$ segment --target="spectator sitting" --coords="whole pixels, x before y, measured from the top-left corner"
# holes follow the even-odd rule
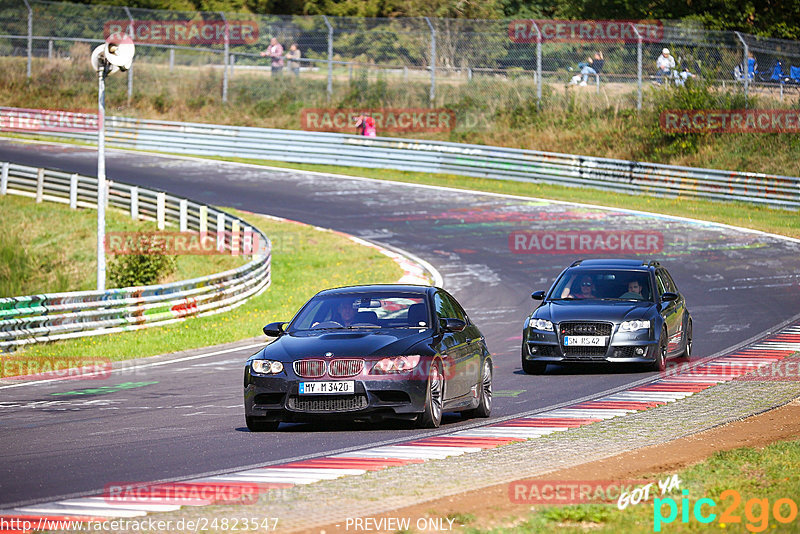
[[[675,74],[675,85],[681,87],[685,86],[687,79],[696,77],[697,76],[689,71],[688,67],[684,67],[681,72]]]
[[[601,73],[604,63],[604,57],[601,51],[597,51],[594,56],[587,59],[587,62],[581,70],[582,77],[581,86],[586,86],[588,81],[589,74],[593,74],[597,75]]]
[[[660,86],[665,76],[668,78],[671,76],[672,72],[676,65],[675,59],[670,53],[669,48],[664,48],[661,54],[656,61],[656,65],[658,72],[658,79],[655,83]]]
[[[747,67],[747,77],[749,80],[753,80],[757,72],[757,63],[755,58],[752,52],[748,52]],[[734,69],[734,77],[736,80],[743,81],[745,76],[743,69],[743,64],[738,64]]]

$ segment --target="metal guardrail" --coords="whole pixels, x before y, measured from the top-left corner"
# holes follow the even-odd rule
[[[0,298],[0,350],[11,350],[28,344],[104,334],[170,324],[191,316],[203,316],[226,311],[244,303],[247,299],[262,292],[271,284],[271,244],[263,233],[237,217],[196,202],[164,193],[117,182],[109,182],[108,205],[129,211],[133,219],[155,219],[162,230],[168,222],[176,224],[183,231],[205,232],[216,238],[219,247],[232,253],[252,253],[245,244],[258,240],[259,247],[253,247],[251,261],[238,268],[189,280],[157,285],[95,291],[70,292],[16,297]],[[5,162],[1,164],[0,194],[15,194],[53,202],[67,203],[72,207],[96,208],[97,178]]]
[[[117,117],[106,117],[106,144],[131,149],[206,156],[250,158],[302,163],[325,164],[451,174],[527,182],[542,182],[570,186],[587,186],[619,192],[669,197],[701,198],[728,201],[738,201],[794,209],[800,208],[800,178],[760,173],[716,170],[489,146],[394,138],[373,138],[342,134],[136,119]],[[91,131],[63,132],[20,130],[28,133],[95,142],[95,133]],[[31,111],[0,107],[0,117]]]

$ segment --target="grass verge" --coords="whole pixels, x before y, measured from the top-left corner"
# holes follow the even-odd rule
[[[538,533],[556,531],[569,533],[588,532],[695,532],[709,530],[720,530],[738,532],[760,532],[765,531],[798,532],[797,497],[800,493],[800,441],[776,442],[761,448],[747,447],[716,453],[704,461],[678,473],[681,487],[661,496],[656,481],[670,478],[673,473],[655,473],[641,477],[654,483],[655,496],[651,488],[649,500],[619,510],[616,503],[591,503],[563,506],[538,506],[527,516],[507,519],[506,526],[485,530],[471,526],[468,520],[463,531],[470,534]],[[695,510],[711,520],[706,523],[700,522]],[[676,514],[670,521],[671,511],[670,498]],[[703,501],[697,506],[698,501],[703,498],[712,500]],[[792,518],[789,522],[778,519]]]
[[[36,203],[34,199],[12,195],[0,197],[0,263],[0,297],[96,289],[96,240],[97,216],[94,210],[81,209],[73,210],[62,204],[50,202]],[[184,256],[178,256],[175,271],[158,281],[162,283],[208,275],[237,267],[245,262],[244,258],[227,256]],[[155,222],[133,220],[121,211],[110,209],[107,213],[106,232],[153,232],[158,230]],[[114,256],[108,256],[109,262],[113,262]]]
[[[279,221],[257,215],[227,209],[262,230],[273,241],[272,262],[272,285],[268,290],[237,308],[224,314],[188,319],[181,323],[129,332],[71,340],[35,346],[23,350],[20,356],[29,359],[63,357],[117,361],[214,345],[261,335],[262,326],[270,321],[289,320],[301,305],[316,292],[325,288],[365,283],[394,283],[400,278],[402,271],[396,263],[375,249],[358,245],[344,236],[292,222]]]

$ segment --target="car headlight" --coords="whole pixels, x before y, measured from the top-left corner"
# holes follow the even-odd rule
[[[420,360],[420,355],[410,355],[408,356],[401,356],[384,358],[375,363],[371,371],[372,374],[381,374],[402,373],[409,372],[417,366]]]
[[[282,372],[284,368],[283,364],[281,362],[277,361],[258,359],[251,361],[251,367],[254,372],[260,374],[278,374]]]
[[[529,322],[530,327],[538,330],[549,331],[554,331],[553,324],[551,321],[544,319],[531,318]]]
[[[650,328],[650,320],[633,320],[631,321],[625,321],[621,323],[620,327],[620,331],[625,332],[629,332],[646,329]]]

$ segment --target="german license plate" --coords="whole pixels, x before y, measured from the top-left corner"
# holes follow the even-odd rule
[[[354,381],[319,381],[317,382],[300,382],[299,387],[299,394],[303,395],[308,394],[354,394]]]
[[[604,346],[607,344],[608,336],[564,336],[564,346]]]

